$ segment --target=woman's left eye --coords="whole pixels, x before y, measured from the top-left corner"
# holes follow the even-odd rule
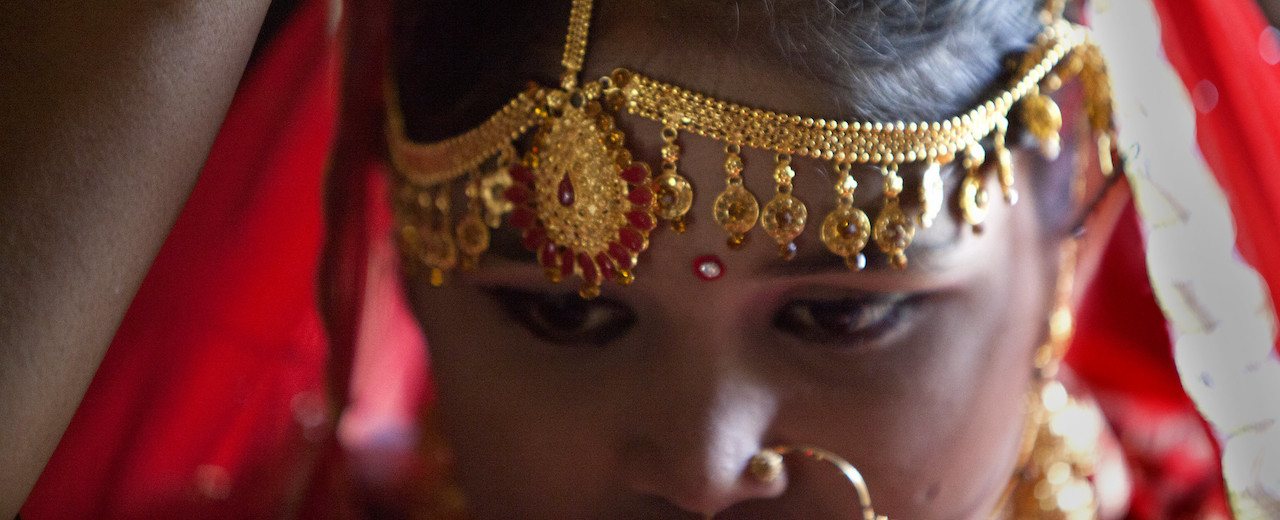
[[[554,344],[602,346],[624,335],[637,320],[633,310],[622,303],[604,298],[584,300],[575,293],[550,293],[523,290],[507,287],[490,289],[491,294],[510,318],[539,338]]]
[[[914,303],[915,299],[907,297],[887,300],[850,298],[820,300],[814,299],[790,300],[778,310],[773,319],[774,326],[784,332],[808,342],[838,346],[849,346],[876,340],[891,332],[902,323],[905,310]]]

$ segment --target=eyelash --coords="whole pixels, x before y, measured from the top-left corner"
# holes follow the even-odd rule
[[[509,317],[538,338],[554,344],[602,347],[627,333],[637,320],[635,312],[626,304],[605,297],[587,301],[572,293],[554,293],[500,287],[490,289],[490,294]],[[833,299],[801,299],[788,301],[773,315],[772,324],[778,330],[808,343],[843,348],[849,348],[879,340],[903,325],[921,299],[917,296],[887,296]]]
[[[491,295],[508,316],[540,339],[556,344],[601,347],[625,334],[636,321],[637,317],[632,309],[623,303],[606,298],[597,298],[590,301],[584,300],[575,293],[550,293],[501,287],[490,289]]]
[[[809,343],[845,348],[866,344],[882,339],[903,325],[920,300],[917,296],[846,298],[834,300],[821,300],[803,299],[789,301],[773,315],[773,326],[779,330]]]

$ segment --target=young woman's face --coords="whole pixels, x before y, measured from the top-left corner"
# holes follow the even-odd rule
[[[1033,351],[1043,339],[1056,252],[1045,250],[1035,199],[1020,168],[1023,198],[1014,208],[996,202],[980,236],[958,221],[955,203],[960,171],[946,172],[949,206],[932,228],[918,231],[905,272],[892,269],[876,254],[863,272],[852,272],[818,240],[818,226],[836,202],[828,165],[796,158],[795,194],[809,206],[809,223],[794,261],[780,260],[775,243],[757,227],[742,250],[732,252],[710,214],[710,203],[723,187],[723,143],[682,134],[680,169],[696,188],[687,232],[655,231],[628,288],[605,283],[601,297],[584,302],[572,281],[552,285],[510,230],[495,232],[495,244],[476,271],[452,273],[443,288],[433,288],[424,277],[407,280],[413,304],[429,339],[439,409],[471,509],[480,518],[565,519],[650,518],[851,518],[858,517],[854,491],[833,466],[788,457],[784,477],[764,484],[745,471],[751,456],[767,446],[813,444],[843,456],[865,476],[877,513],[918,520],[986,518],[1012,474],[1024,424],[1023,399],[1029,386]],[[830,111],[823,85],[753,64],[729,51],[690,44],[679,53],[666,52],[672,42],[644,37],[643,25],[595,32],[585,77],[599,77],[620,64],[725,99],[792,113],[821,115]],[[658,125],[622,115],[618,121],[635,156],[656,165],[661,139]],[[747,185],[762,203],[774,195],[772,154],[744,149]],[[875,219],[881,192],[878,170],[856,168],[858,206]],[[694,260],[707,254],[724,265],[723,277],[707,282],[695,274]],[[903,168],[909,194],[918,181],[919,168]]]

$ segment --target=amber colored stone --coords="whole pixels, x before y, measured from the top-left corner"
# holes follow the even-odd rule
[[[905,253],[899,252],[890,256],[890,263],[893,268],[899,270],[904,270],[907,266],[908,262]]]
[[[750,211],[750,204],[742,200],[736,200],[729,204],[727,213],[733,220],[742,220],[746,218]]]
[[[610,281],[614,281],[617,273],[612,261],[607,254],[602,252],[596,255],[595,261],[604,279]]]
[[[741,234],[731,234],[728,238],[726,242],[728,247],[732,250],[739,250],[744,246],[745,242],[745,235]]]
[[[619,230],[619,243],[634,252],[641,252],[645,248],[644,237],[635,229],[624,227]]]
[[[622,170],[621,176],[624,180],[634,185],[640,185],[644,184],[648,176],[648,173],[642,165],[634,164]]]
[[[534,183],[534,176],[532,170],[522,165],[514,165],[510,167],[509,173],[514,181],[529,184]]]
[[[530,251],[537,251],[540,246],[545,242],[547,235],[544,227],[538,225],[527,230],[524,234],[522,242],[524,247]]]
[[[651,215],[642,211],[631,211],[626,214],[626,217],[629,223],[635,228],[646,231],[653,229],[655,227],[655,223]]]
[[[684,233],[687,228],[687,219],[684,217],[680,217],[670,221],[670,227],[674,232],[679,233]]]
[[[630,270],[624,269],[619,269],[617,274],[617,278],[616,282],[620,285],[625,286],[629,285],[634,282],[635,278],[634,274]]]
[[[583,279],[590,284],[598,284],[598,273],[595,262],[585,253],[580,253],[577,258],[578,264],[581,270]]]
[[[557,192],[557,196],[559,203],[563,206],[572,206],[575,201],[575,196],[573,184],[567,173],[562,179],[558,185]]]
[[[784,260],[791,260],[795,258],[798,249],[795,242],[791,241],[779,246],[779,256]]]
[[[619,243],[609,243],[608,248],[609,256],[613,258],[617,265],[621,269],[628,269],[633,267],[634,263],[632,259],[632,253]]]
[[[636,186],[631,189],[628,195],[628,199],[634,204],[638,206],[649,206],[654,199],[653,192],[647,188],[640,186]]]
[[[568,277],[573,273],[574,263],[574,252],[571,250],[566,248],[560,252],[560,259],[561,275],[564,277]]]
[[[531,193],[524,185],[512,185],[505,190],[504,194],[504,198],[509,201],[516,204],[523,204],[529,200]]]
[[[581,298],[585,300],[590,300],[598,297],[600,293],[600,289],[598,285],[591,285],[587,284],[578,293]]]
[[[521,206],[513,210],[509,217],[509,221],[510,225],[520,228],[527,228],[533,224],[537,217],[536,212],[527,206]]]

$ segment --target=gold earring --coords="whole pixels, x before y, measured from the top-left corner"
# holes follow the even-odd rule
[[[1073,330],[1073,319],[1070,306],[1071,289],[1074,275],[1075,244],[1068,242],[1063,245],[1054,306],[1049,318],[1047,340],[1037,349],[1034,360],[1034,387],[1028,398],[1029,429],[1025,437],[1020,469],[1016,474],[1011,493],[1015,518],[1057,518],[1069,520],[1091,520],[1097,517],[1096,492],[1090,479],[1096,463],[1096,448],[1104,423],[1096,404],[1072,397],[1055,375],[1070,343]]]

